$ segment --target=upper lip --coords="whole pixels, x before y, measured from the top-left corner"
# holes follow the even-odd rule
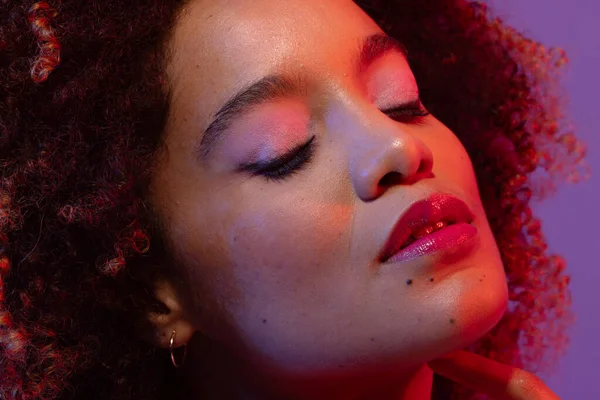
[[[414,232],[420,228],[432,225],[441,221],[448,223],[455,223],[462,222],[471,223],[474,218],[474,214],[463,201],[453,196],[442,194],[434,194],[427,198],[413,203],[398,219],[392,228],[385,245],[382,249],[379,256],[380,261],[384,262],[401,249]]]

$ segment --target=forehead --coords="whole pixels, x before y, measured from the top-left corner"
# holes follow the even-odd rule
[[[211,1],[195,0],[187,4],[176,26],[170,45],[173,51],[172,62],[168,70],[172,91],[172,100],[176,110],[176,119],[180,122],[187,120],[207,120],[212,112],[242,87],[272,73],[284,71],[289,68],[301,68],[314,75],[325,76],[349,65],[350,61],[345,59],[350,56],[344,49],[353,49],[363,37],[382,30],[352,1],[348,0],[234,0]]]

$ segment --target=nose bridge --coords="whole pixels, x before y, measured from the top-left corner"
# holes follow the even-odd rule
[[[329,117],[327,123],[329,132],[334,135],[339,135],[338,139],[342,141],[347,151],[350,178],[356,193],[364,201],[372,200],[386,191],[388,186],[400,184],[406,185],[414,183],[420,179],[431,174],[433,166],[433,154],[427,145],[418,137],[417,130],[409,125],[397,122],[382,113],[371,104],[360,105],[347,103],[339,106],[337,110],[330,110]]]

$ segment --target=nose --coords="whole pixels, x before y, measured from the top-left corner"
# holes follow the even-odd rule
[[[394,122],[390,125],[386,124],[385,131],[364,135],[361,139],[361,143],[352,156],[351,165],[351,178],[357,195],[364,201],[371,201],[378,197],[391,187],[397,185],[409,185],[432,175],[433,161],[433,154],[429,147],[412,132],[412,128]]]

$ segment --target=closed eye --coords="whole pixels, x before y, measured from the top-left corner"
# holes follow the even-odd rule
[[[391,118],[399,122],[406,123],[417,123],[422,122],[422,118],[429,116],[430,112],[424,107],[419,99],[402,105],[387,109],[381,111],[387,115]]]
[[[316,144],[315,142],[316,136],[313,136],[309,141],[281,156],[275,158],[265,163],[261,162],[248,164],[241,166],[240,170],[262,177],[268,181],[280,182],[285,180],[307,167],[314,154]],[[381,111],[397,122],[417,124],[421,122],[423,118],[429,116],[430,112],[426,110],[419,99],[408,103]]]
[[[316,136],[313,136],[309,141],[283,155],[277,157],[265,163],[261,162],[257,163],[247,164],[241,167],[240,170],[252,173],[254,175],[262,176],[268,181],[282,181],[299,172],[308,165],[314,154],[316,144],[315,142]]]

